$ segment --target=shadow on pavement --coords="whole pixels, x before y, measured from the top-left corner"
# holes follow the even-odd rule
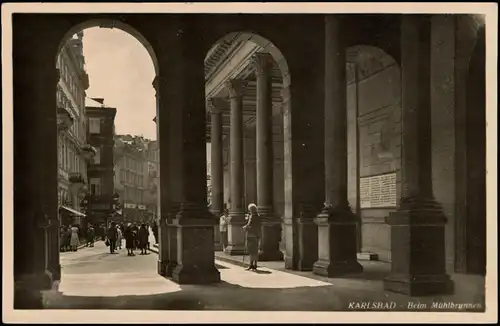
[[[229,283],[223,281],[219,283],[208,285],[180,285],[180,291],[174,292],[150,295],[126,295],[113,297],[81,296],[68,296],[56,291],[50,291],[44,294],[45,309],[101,309],[150,310],[232,310],[255,311],[361,311],[364,309],[354,309],[349,307],[349,303],[354,302],[380,301],[385,302],[396,302],[396,308],[390,311],[408,311],[408,302],[413,299],[417,300],[421,303],[428,303],[426,308],[418,311],[446,311],[442,310],[431,309],[431,303],[437,300],[446,301],[448,297],[431,298],[433,297],[413,298],[398,294],[370,289],[362,290],[331,285],[311,287],[281,288],[251,288]],[[461,302],[473,302],[472,298],[463,298]],[[466,310],[470,311],[483,311],[481,310]]]

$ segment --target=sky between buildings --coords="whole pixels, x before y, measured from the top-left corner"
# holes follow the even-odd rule
[[[88,97],[104,98],[104,104],[118,109],[115,121],[116,134],[123,134],[142,135],[151,140],[156,140],[156,125],[152,120],[156,114],[156,102],[155,93],[152,83],[155,76],[154,66],[148,52],[141,43],[129,34],[118,29],[109,29],[96,27],[84,30],[83,48],[86,64],[86,68],[90,81],[90,86],[86,93]]]
[[[86,68],[90,81],[90,86],[86,93],[88,97],[104,98],[104,104],[117,108],[117,114],[115,120],[115,129],[117,134],[142,135],[149,139],[156,140],[156,125],[152,120],[156,114],[156,104],[155,91],[152,85],[155,73],[153,64],[148,52],[141,43],[132,36],[118,29],[96,28],[84,29],[83,48],[86,64]],[[210,144],[207,143],[207,162],[210,162]]]

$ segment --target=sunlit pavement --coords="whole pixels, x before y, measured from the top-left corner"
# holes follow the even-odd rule
[[[222,283],[210,285],[180,285],[157,275],[157,254],[139,255],[139,250],[134,257],[128,257],[126,249],[118,250],[118,254],[111,254],[103,242],[97,242],[94,248],[85,248],[76,252],[61,253],[62,279],[57,293],[55,290],[45,293],[45,306],[49,309],[133,309],[166,310],[279,310],[323,311],[349,310],[349,303],[356,302],[378,301],[387,302],[395,302],[398,310],[407,310],[409,301],[425,303],[432,302],[433,298],[410,299],[406,296],[383,291],[381,281],[358,279],[327,279],[319,277],[308,277],[261,266],[259,273],[245,271],[242,267],[216,260],[216,265],[221,274]],[[465,303],[476,302],[483,294],[472,291],[470,287],[443,300]]]

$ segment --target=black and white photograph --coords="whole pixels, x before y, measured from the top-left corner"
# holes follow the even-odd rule
[[[498,322],[497,267],[497,3],[221,3],[3,3],[2,8],[3,228],[3,322],[100,323],[250,322],[269,323],[328,322]]]

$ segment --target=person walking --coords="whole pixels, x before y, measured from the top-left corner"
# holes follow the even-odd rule
[[[86,233],[87,239],[87,247],[94,247],[95,235],[95,230],[91,224],[90,224],[87,230],[87,235]]]
[[[117,237],[116,248],[120,250],[122,249],[122,243],[123,233],[121,228],[118,224],[116,227],[117,233]]]
[[[74,225],[70,227],[71,232],[70,241],[71,250],[73,251],[77,251],[80,243],[79,240],[79,232],[78,228]]]
[[[228,230],[228,213],[227,209],[224,209],[224,211],[222,215],[219,220],[220,240],[221,238],[222,250],[224,251],[228,244],[228,238],[227,234]]]
[[[147,246],[149,238],[149,231],[145,223],[143,223],[140,228],[138,232],[138,236],[139,248],[141,251],[140,255],[144,255],[148,254],[147,249],[148,249]]]
[[[129,256],[135,256],[134,251],[134,236],[131,224],[129,222],[124,231],[124,235],[126,244],[127,254]]]
[[[116,226],[114,222],[111,222],[109,229],[108,227],[107,238],[107,242],[109,242],[110,253],[113,254],[115,253],[116,245],[116,243],[118,235],[116,228]]]
[[[158,226],[157,221],[154,221],[152,225],[152,230],[154,238],[155,244],[158,244]]]
[[[246,232],[246,247],[249,254],[250,264],[247,270],[257,271],[257,266],[259,249],[259,245],[261,233],[261,218],[258,212],[257,206],[253,203],[248,206],[249,213],[247,223],[242,227]]]

